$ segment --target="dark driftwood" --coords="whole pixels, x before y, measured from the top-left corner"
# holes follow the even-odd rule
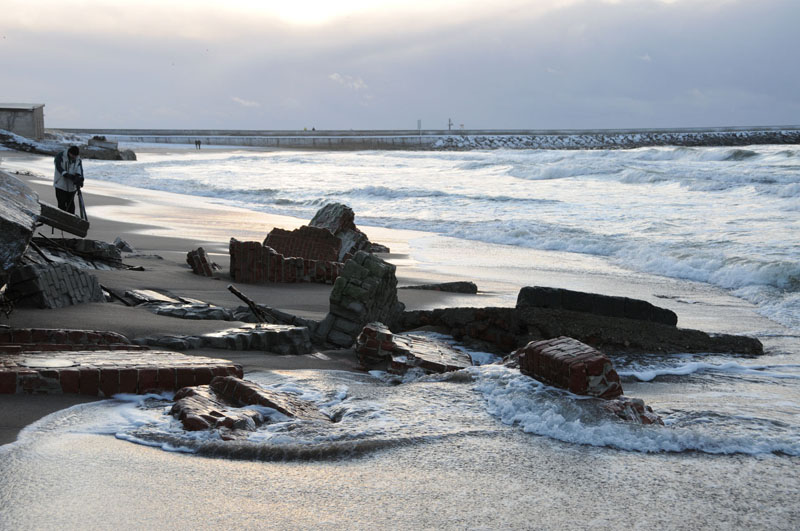
[[[241,300],[246,303],[255,316],[260,322],[269,323],[274,323],[277,321],[266,312],[261,309],[254,301],[245,295],[235,287],[232,285],[228,285],[227,289]]]

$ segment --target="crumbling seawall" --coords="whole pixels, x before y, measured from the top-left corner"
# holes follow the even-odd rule
[[[349,150],[376,149],[457,150],[492,149],[623,149],[651,146],[738,146],[762,144],[800,144],[800,126],[774,127],[682,129],[576,130],[475,130],[444,131],[440,130],[305,131],[179,130],[143,130],[121,129],[88,130],[84,129],[62,129],[63,132],[92,135],[100,134],[119,142],[169,144],[194,144],[198,139],[205,145],[221,145],[294,149]]]

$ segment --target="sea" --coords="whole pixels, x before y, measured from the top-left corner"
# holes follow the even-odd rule
[[[206,198],[216,203],[309,219],[324,203],[343,202],[354,209],[358,226],[368,234],[371,227],[417,231],[408,244],[414,266],[444,279],[475,281],[481,292],[468,302],[513,306],[521,286],[539,285],[638,297],[675,311],[682,327],[755,336],[765,345],[761,356],[690,353],[612,356],[627,396],[641,398],[664,419],[665,426],[630,425],[603,413],[595,401],[544,385],[498,364],[493,354],[472,351],[473,368],[438,376],[330,371],[266,371],[247,374],[249,380],[311,400],[338,421],[326,426],[293,420],[268,410],[273,422],[240,442],[221,441],[216,434],[185,432],[168,413],[170,395],[120,396],[55,412],[23,430],[17,442],[0,447],[0,529],[70,528],[425,529],[797,529],[800,525],[800,145],[761,145],[740,147],[650,147],[614,150],[327,151],[263,151],[230,147],[141,151],[136,162],[84,161],[89,187],[92,179]],[[32,162],[30,170],[49,175],[49,158]]]

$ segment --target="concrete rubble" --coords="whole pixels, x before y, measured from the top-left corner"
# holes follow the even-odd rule
[[[354,221],[355,215],[353,210],[346,205],[339,203],[329,203],[321,208],[310,221],[309,226],[327,229],[341,241],[338,261],[343,262],[359,251],[388,253],[389,249],[384,246],[371,243],[365,234],[357,228]]]
[[[472,366],[472,360],[468,354],[445,343],[424,337],[411,334],[392,334],[386,326],[378,322],[373,322],[365,326],[357,338],[355,350],[361,364],[368,369],[387,368],[390,373],[403,374],[409,370],[416,368],[428,373],[439,373],[450,372]]]
[[[11,269],[18,265],[33,236],[40,211],[37,195],[25,184],[17,178],[6,172],[0,171],[0,288],[6,284]]]
[[[469,281],[460,281],[456,282],[449,282],[432,284],[414,285],[404,286],[397,289],[404,289],[427,290],[455,293],[472,294],[476,294],[478,291],[477,285],[473,282]]]
[[[214,277],[214,271],[220,269],[219,266],[210,260],[207,253],[202,246],[200,248],[188,252],[186,260],[194,274],[210,277]]]
[[[333,283],[339,275],[344,265],[338,262],[308,259],[300,257],[286,257],[273,249],[258,242],[241,242],[232,237],[229,244],[230,260],[230,276],[233,281],[244,283],[261,284],[270,282],[291,283],[302,283],[306,282],[323,283]]]
[[[314,352],[314,347],[311,340],[311,335],[308,328],[289,325],[254,323],[198,336],[171,335],[136,338],[134,342],[141,345],[179,350],[186,350],[202,348],[210,348],[243,351],[261,351],[287,355],[304,354]]]
[[[763,354],[763,347],[757,338],[724,334],[710,334],[696,330],[679,328],[674,323],[678,320],[673,312],[652,305],[644,301],[546,288],[522,288],[516,308],[451,308],[404,312],[394,331],[407,331],[426,326],[438,327],[461,342],[501,353],[510,351],[531,341],[568,336],[607,352],[618,353],[658,352],[662,353],[705,352]]]
[[[340,258],[340,250],[343,242],[328,229],[310,226],[303,226],[292,231],[276,228],[272,229],[263,242],[264,246],[270,247],[282,255],[288,257],[300,257],[314,260],[332,262],[344,262]]]
[[[375,321],[382,322],[391,327],[396,325],[404,309],[404,305],[397,300],[397,288],[396,267],[376,256],[360,250],[353,258],[346,263],[341,275],[337,278],[330,295],[329,313],[314,331],[315,340],[321,343],[329,343],[341,348],[349,348],[367,323]]]
[[[519,358],[520,372],[543,382],[565,389],[576,394],[608,399],[617,397],[623,394],[621,382],[610,360],[602,353],[583,343],[568,337],[560,337],[554,339],[532,342],[515,353]]]
[[[567,390],[575,394],[603,399],[600,405],[602,409],[611,413],[625,421],[641,424],[664,424],[662,419],[640,399],[624,397],[622,385],[610,359],[602,353],[583,343],[568,337],[559,337],[554,339],[532,342],[515,352],[510,358],[518,360],[520,372],[544,383]],[[510,364],[507,359],[504,364]]]
[[[105,302],[105,297],[96,277],[85,272],[68,263],[58,264],[34,264],[18,267],[13,270],[6,296],[18,307],[30,307],[46,309],[59,308],[87,302]]]
[[[302,282],[333,283],[339,275],[345,263],[358,251],[377,252],[389,252],[388,248],[370,242],[365,234],[356,227],[354,221],[354,212],[347,205],[332,203],[321,208],[308,225],[291,231],[275,228],[268,234],[263,242],[242,242],[232,238],[229,245],[231,278],[237,282],[257,284],[271,282],[296,283]]]
[[[215,377],[208,385],[183,388],[177,392],[170,413],[182,422],[184,428],[190,431],[217,429],[224,440],[236,439],[238,435],[230,430],[253,431],[259,426],[271,422],[270,418],[259,410],[243,408],[247,406],[259,406],[272,409],[284,416],[308,421],[330,423],[331,419],[314,404],[288,393],[272,391],[261,387],[256,383],[234,377]]]

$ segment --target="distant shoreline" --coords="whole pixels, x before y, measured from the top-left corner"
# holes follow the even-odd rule
[[[168,130],[104,129],[49,129],[50,133],[55,135],[85,137],[101,135],[112,141],[136,144],[194,144],[198,140],[204,145],[288,149],[347,150],[463,150],[486,149],[625,149],[656,146],[738,146],[772,144],[800,144],[800,126],[779,127],[741,127],[719,128],[587,130],[467,130],[449,131],[445,130],[325,131]]]

